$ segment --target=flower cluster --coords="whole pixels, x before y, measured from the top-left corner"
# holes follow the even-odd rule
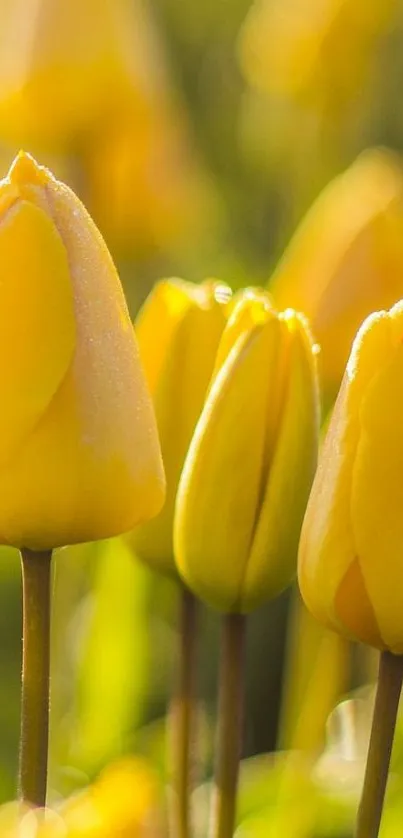
[[[0,155],[25,147],[53,162],[60,178],[20,150],[0,186],[0,548],[20,550],[22,582],[11,609],[22,601],[22,673],[18,803],[0,807],[0,838],[188,838],[206,834],[206,811],[211,838],[232,838],[246,807],[238,794],[239,768],[250,711],[245,705],[246,660],[271,670],[247,631],[258,624],[265,653],[277,638],[270,625],[275,597],[292,627],[285,669],[294,643],[294,677],[282,686],[293,743],[309,752],[304,789],[315,783],[312,761],[324,738],[325,719],[345,688],[351,640],[374,648],[381,663],[356,833],[357,838],[378,837],[403,675],[402,495],[403,443],[403,176],[397,155],[385,149],[366,149],[355,160],[357,107],[397,16],[397,0],[357,4],[352,0],[255,0],[238,30],[240,64],[248,85],[236,105],[246,148],[258,128],[258,144],[273,170],[273,245],[282,225],[282,203],[292,203],[294,220],[309,196],[317,195],[263,288],[259,260],[266,252],[247,254],[254,237],[244,230],[240,190],[228,188],[232,149],[225,129],[197,139],[215,179],[212,185],[194,147],[182,97],[177,96],[158,28],[160,16],[144,0],[8,0],[0,4]],[[92,696],[61,756],[54,744],[48,781],[50,673],[66,637],[76,653],[87,617],[96,638],[87,677]],[[147,691],[153,696],[160,663],[166,690],[144,722],[161,712],[169,734],[168,766],[161,770],[159,725],[133,740],[129,720],[135,682],[140,701],[147,693],[132,657],[151,671]],[[52,574],[54,549],[74,546],[83,562],[61,609]],[[278,836],[321,835],[311,812],[319,807],[317,790],[307,819],[293,812],[283,820],[265,797]],[[215,734],[209,794],[193,793],[211,725]],[[202,653],[211,660],[208,712],[207,737],[200,722]],[[294,760],[287,752],[279,797],[286,805],[294,784]],[[219,627],[218,668],[201,617],[212,610],[211,631]],[[184,83],[185,96],[201,100],[209,68],[203,65],[198,93]],[[165,277],[161,265],[185,275],[208,276],[200,282]],[[66,777],[78,754],[85,783]],[[260,215],[257,181],[245,206]],[[67,767],[60,796],[54,763]],[[66,611],[79,612],[86,618],[67,628]],[[116,252],[129,304],[105,239]],[[159,647],[154,668],[143,664],[154,647]],[[185,29],[193,20],[183,6],[179,17]],[[136,751],[105,767],[112,754]],[[232,224],[240,239],[227,249]],[[161,630],[160,599],[169,614]],[[360,782],[364,759],[353,759]],[[61,553],[69,568],[72,549]],[[55,712],[50,737],[61,720]],[[262,128],[267,119],[269,152]]]

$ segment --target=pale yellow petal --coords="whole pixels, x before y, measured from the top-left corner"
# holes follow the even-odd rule
[[[316,200],[298,228],[275,271],[270,286],[278,306],[290,305],[302,311],[309,317],[315,337],[322,348],[320,359],[324,388],[328,396],[333,396],[339,385],[355,333],[364,319],[374,310],[391,306],[403,293],[403,179],[401,169],[393,155],[379,150],[370,150],[363,153],[347,170],[332,181]]]
[[[261,488],[262,461],[265,451],[267,405],[272,384],[270,371],[276,368],[281,337],[279,320],[274,319],[264,326],[257,326],[250,334],[239,339],[214,381],[188,453],[178,491],[174,536],[175,551],[179,571],[192,590],[215,607],[225,611],[235,610],[239,605],[243,578],[249,553]]]
[[[215,365],[215,374],[219,370],[236,342],[242,336],[248,334],[253,327],[266,322],[276,316],[271,299],[268,293],[262,289],[249,288],[240,291],[234,297],[227,325],[218,350]]]
[[[350,514],[350,493],[352,466],[358,432],[357,418],[351,411],[347,379],[344,379],[322,449],[301,532],[298,560],[298,575],[301,592],[308,609],[321,621],[334,628],[338,626],[334,608],[335,597],[341,582],[355,557],[355,547],[352,536]]]
[[[115,113],[119,105],[126,105],[133,94],[133,78],[134,60],[131,54],[131,37],[136,39],[136,29],[130,7],[126,0],[43,0],[14,0],[0,5],[0,129],[2,138],[13,145],[21,141],[41,145],[70,145],[109,113]],[[141,50],[141,43],[135,46]]]
[[[293,312],[282,323],[283,329],[287,334],[287,354],[282,369],[283,391],[280,413],[276,417],[277,432],[275,444],[265,476],[264,494],[242,588],[242,610],[248,610],[264,601],[277,595],[292,579],[296,572],[298,544],[303,517],[316,466],[319,428],[318,390],[312,342],[304,324]],[[268,413],[277,413],[270,402],[267,406]]]
[[[339,586],[335,599],[334,607],[338,622],[342,627],[345,634],[349,635],[352,640],[365,643],[380,649],[386,648],[382,638],[372,603],[368,594],[359,559],[356,557],[349,567]]]
[[[76,334],[72,293],[67,256],[63,243],[52,220],[33,204],[17,199],[0,219],[0,374],[2,401],[0,416],[0,466],[12,459],[16,451],[41,418],[66,374],[74,352]]]
[[[171,279],[158,282],[147,298],[139,312],[135,322],[135,329],[141,355],[142,362],[152,396],[158,384],[163,366],[166,360],[170,345],[177,327],[188,310],[194,303],[189,292],[189,284],[177,279]]]
[[[365,321],[355,340],[345,375],[322,450],[303,525],[299,551],[299,580],[302,593],[308,607],[317,618],[350,635],[352,626],[343,625],[343,613],[349,612],[340,608],[340,586],[346,583],[346,575],[353,563],[358,559],[363,571],[361,543],[357,540],[356,517],[352,493],[354,494],[355,464],[361,433],[360,413],[363,399],[378,371],[383,367],[384,359],[390,356],[391,346],[390,318],[383,312],[371,316]],[[363,570],[364,585],[367,580]]]
[[[48,206],[49,224],[53,221],[67,256],[76,327],[75,351],[67,373],[47,409],[10,462],[0,469],[0,539],[11,544],[39,550],[71,543],[108,537],[131,529],[139,522],[158,512],[164,500],[164,476],[154,414],[138,355],[137,347],[121,287],[111,258],[99,232],[75,195],[32,161],[41,184],[34,180],[27,186],[33,200]],[[20,164],[13,176],[16,180],[22,171]],[[46,300],[43,296],[41,306],[46,311]],[[51,357],[53,346],[48,344],[47,351]],[[33,204],[30,212],[41,212]]]
[[[403,468],[403,398],[400,385],[403,378],[403,317],[400,317],[401,335],[399,343],[393,347],[390,340],[389,354],[384,360],[382,368],[377,372],[364,396],[360,413],[360,435],[354,467],[352,490],[352,514],[355,540],[361,568],[366,587],[383,640],[389,649],[400,653],[403,649],[403,588],[402,584],[403,562],[402,550],[403,538],[403,517],[401,507],[401,492]]]
[[[167,497],[161,514],[134,531],[131,541],[139,556],[165,572],[176,572],[173,555],[173,521],[176,492],[182,468],[195,426],[200,415],[212,373],[216,352],[225,324],[225,307],[215,296],[215,286],[199,286],[197,299],[188,296],[190,283],[186,283],[186,309],[179,298],[180,290],[165,287],[165,310],[154,311],[148,322],[146,336],[145,313],[137,331],[141,357],[146,351],[145,366],[147,375],[151,367],[151,387],[167,481]],[[172,298],[172,308],[177,303],[175,311],[166,309],[168,298]],[[159,340],[162,333],[162,346]]]

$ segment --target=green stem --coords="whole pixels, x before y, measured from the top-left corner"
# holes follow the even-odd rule
[[[356,832],[356,838],[377,838],[379,832],[392,748],[403,675],[403,656],[396,656],[386,651],[381,653],[378,678],[378,682],[367,761],[362,794],[358,814]]]
[[[243,680],[243,670],[246,618],[239,614],[228,614],[223,618],[221,648],[216,747],[216,756],[212,821],[212,838],[233,838],[235,825],[238,779],[242,742],[244,685]]]
[[[176,692],[172,702],[171,713],[172,804],[171,812],[172,822],[172,834],[177,838],[191,838],[191,819],[190,802],[192,787],[192,748],[194,737],[194,713],[197,633],[197,601],[193,594],[183,585],[180,594],[179,659],[179,667]]]
[[[52,551],[34,552],[22,548],[21,553],[23,589],[23,654],[22,677],[21,728],[19,774],[20,797],[23,801],[39,807],[45,806],[46,794],[48,745],[49,695],[50,625],[50,583]]]

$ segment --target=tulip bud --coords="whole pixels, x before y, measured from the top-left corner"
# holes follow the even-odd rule
[[[315,617],[327,625],[349,637],[398,654],[403,654],[403,599],[402,592],[403,496],[402,479],[403,457],[403,404],[400,385],[403,375],[403,302],[389,310],[373,314],[363,324],[356,337],[322,451],[303,526],[299,552],[299,582],[305,602]]]
[[[397,10],[394,0],[380,3],[376,0],[363,4],[358,15],[355,0],[329,0],[325,4],[309,0],[254,0],[249,9],[241,31],[240,46],[240,57],[243,71],[250,84],[280,99],[287,99],[288,110],[293,101],[308,105],[316,110],[327,109],[335,120],[344,112],[343,107],[353,100],[362,85],[368,81],[375,49]]]
[[[318,427],[318,401],[314,349],[304,318],[290,310],[279,314],[274,311],[267,295],[248,291],[232,311],[217,354],[222,364],[214,378],[188,452],[178,490],[174,528],[175,554],[179,571],[192,591],[223,612],[247,612],[281,591],[294,577],[299,532],[316,463]]]
[[[271,290],[277,305],[292,305],[305,313],[310,320],[313,332],[321,347],[320,364],[326,396],[332,400],[337,393],[355,334],[364,318],[376,309],[393,305],[403,294],[403,174],[394,157],[384,152],[372,150],[361,155],[355,163],[327,187],[314,204],[292,240],[272,279]]]
[[[192,249],[195,240],[201,248],[207,237],[214,235],[220,220],[219,206],[213,189],[190,143],[183,117],[177,104],[170,103],[166,90],[150,90],[150,72],[148,66],[144,78],[148,90],[141,92],[151,100],[125,111],[123,118],[112,119],[96,133],[86,160],[88,177],[87,188],[94,216],[107,238],[120,253],[140,253],[143,257],[156,250]]]
[[[132,79],[133,56],[143,52],[141,40],[136,37],[137,30],[128,0],[25,0],[14,0],[10,3],[2,3],[0,10],[0,136],[7,142],[69,147],[84,137],[88,131],[111,117],[119,107],[124,107],[133,96]]]
[[[212,374],[218,346],[226,321],[227,304],[232,292],[226,285],[208,281],[199,286],[180,280],[172,279],[159,282],[150,294],[136,320],[136,329],[141,357],[154,404],[167,478],[167,498],[162,512],[152,521],[137,529],[130,538],[138,556],[163,572],[176,572],[173,554],[173,521],[176,493],[180,475],[192,435],[203,406],[206,393]]]
[[[101,236],[75,194],[27,155],[19,154],[6,179],[0,182],[0,263],[3,271],[0,287],[2,409],[0,413],[0,542],[37,550],[112,536],[130,529],[159,511],[164,498],[164,479],[154,415],[138,357],[136,343],[118,276]]]

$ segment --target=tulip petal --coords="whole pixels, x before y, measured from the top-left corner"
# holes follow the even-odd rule
[[[374,377],[364,396],[360,415],[361,433],[354,466],[352,504],[355,538],[363,577],[384,643],[391,651],[402,653],[401,617],[403,610],[403,588],[402,581],[403,559],[402,553],[403,537],[403,516],[401,506],[401,491],[403,468],[403,398],[400,385],[403,367],[403,346],[401,341],[388,361]],[[403,316],[401,322],[403,335]]]
[[[304,312],[310,319],[314,334],[322,348],[320,362],[323,374],[323,385],[328,396],[336,393],[354,336],[361,322],[371,311],[392,305],[403,294],[403,249],[402,238],[403,216],[402,208],[403,180],[400,165],[392,154],[378,149],[370,149],[362,153],[350,167],[330,183],[315,201],[287,248],[272,278],[270,287],[278,306],[289,305]]]
[[[384,648],[384,645],[371,601],[368,595],[359,560],[356,558],[349,567],[340,585],[335,598],[334,606],[338,621],[344,630],[348,632],[353,640],[359,640],[380,649]]]
[[[175,567],[173,559],[172,526],[178,482],[192,435],[201,411],[211,376],[218,345],[226,322],[224,305],[216,300],[214,284],[207,283],[195,288],[197,294],[191,293],[190,283],[170,282],[159,284],[156,294],[151,295],[148,305],[153,305],[153,317],[143,311],[136,331],[155,410],[167,481],[167,496],[163,509],[157,517],[135,530],[132,537],[132,542],[139,555],[161,570],[172,572]]]
[[[299,548],[298,565],[299,585],[306,605],[316,618],[333,628],[339,628],[334,609],[334,601],[341,582],[356,555],[350,521],[350,490],[352,463],[358,431],[354,408],[350,395],[347,378],[345,376],[333,413],[326,437],[324,441],[302,528]]]
[[[61,145],[64,149],[73,143],[110,114],[115,114],[118,107],[127,106],[133,97],[133,59],[130,53],[132,41],[128,33],[137,34],[129,5],[111,0],[43,0],[14,0],[0,5],[0,24],[2,36],[2,47],[0,53],[0,122],[2,137],[12,145],[22,141],[41,146]],[[136,49],[142,52],[142,42],[136,44]]]
[[[165,483],[155,419],[122,289],[109,253],[101,236],[85,209],[70,189],[57,181],[44,169],[37,167],[42,185],[27,186],[34,201],[36,187],[38,205],[47,205],[48,222],[58,241],[62,240],[68,260],[70,293],[73,297],[76,337],[73,357],[63,380],[43,414],[14,456],[0,471],[0,541],[10,544],[44,550],[67,544],[106,538],[128,531],[160,510],[164,499]],[[47,353],[51,360],[60,339],[58,332],[47,344]],[[42,316],[48,311],[45,289],[41,289],[40,301]],[[64,302],[63,321],[59,325],[59,333],[63,330],[71,298]],[[32,204],[29,209],[33,220],[44,211]],[[36,299],[42,278],[38,277],[31,293]],[[32,266],[26,276],[32,275]]]
[[[61,239],[51,219],[42,211],[31,203],[17,199],[1,218],[0,225],[0,375],[2,395],[2,408],[0,412],[0,465],[13,458],[15,452],[43,415],[64,377],[71,361],[75,345],[75,326],[72,293],[67,256]]]
[[[146,300],[135,322],[136,333],[141,352],[142,361],[150,391],[153,395],[161,374],[161,369],[166,360],[171,342],[178,324],[192,304],[192,299],[188,291],[188,283],[184,283],[180,280],[172,279],[160,281]],[[153,312],[152,318],[150,315],[151,308]]]
[[[239,296],[238,300],[235,299],[237,295],[233,298],[234,302],[217,354],[214,373],[215,375],[225,361],[236,342],[242,335],[246,335],[254,326],[265,323],[270,319],[270,315],[275,316],[275,311],[272,305],[270,296],[267,292],[251,288],[238,292]]]
[[[174,535],[175,551],[179,571],[191,588],[215,607],[225,611],[235,610],[240,602],[242,584],[250,547],[261,488],[262,463],[265,453],[267,422],[267,405],[270,401],[271,375],[262,376],[262,369],[276,369],[281,345],[281,323],[274,318],[263,327],[258,326],[236,343],[213,383],[190,446],[178,490]]]
[[[368,595],[372,601],[363,565],[363,548],[356,536],[353,481],[355,469],[355,459],[360,437],[360,416],[363,394],[368,388],[391,351],[391,335],[390,320],[386,312],[379,312],[367,319],[359,331],[354,343],[347,368],[322,450],[302,529],[299,552],[299,580],[302,594],[308,607],[319,620],[349,635],[351,631],[339,621],[340,594],[335,608],[336,598],[341,584],[351,564],[358,555]]]
[[[282,324],[284,330],[288,332],[288,356],[284,365],[283,379],[288,377],[280,415],[276,422],[278,430],[275,449],[270,458],[270,467],[264,491],[264,496],[242,587],[241,610],[250,610],[265,599],[276,596],[292,579],[295,573],[299,537],[307,499],[314,475],[316,463],[319,427],[317,384],[311,342],[305,327],[297,315],[293,313]],[[271,412],[272,404],[266,407]]]

